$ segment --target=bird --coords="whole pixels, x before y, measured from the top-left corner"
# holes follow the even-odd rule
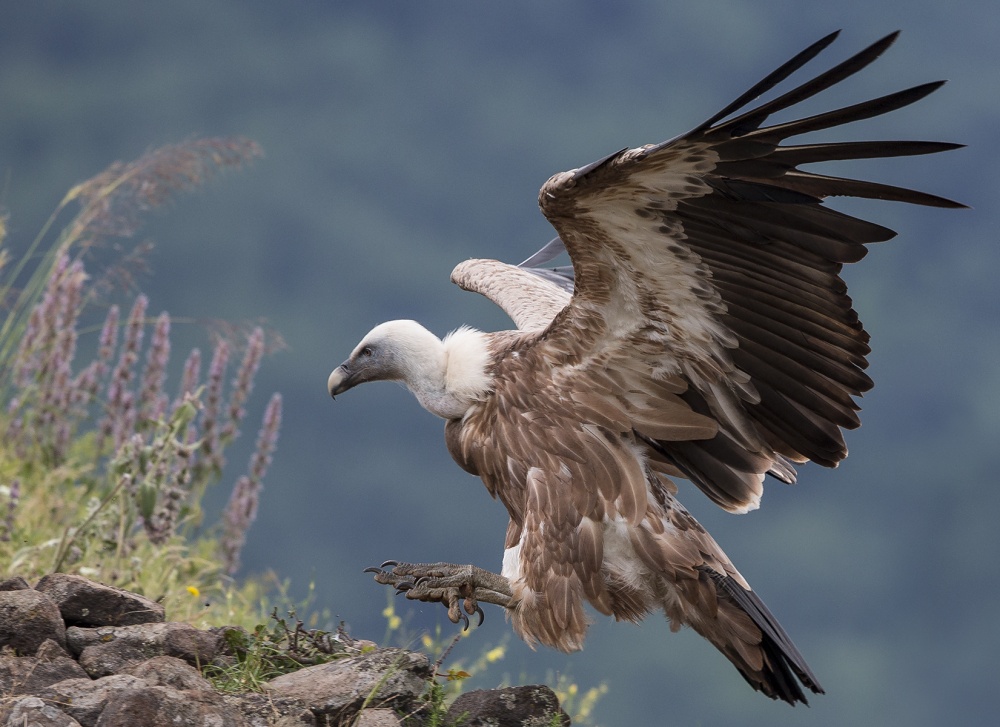
[[[760,505],[765,476],[792,485],[802,462],[834,467],[848,454],[843,432],[859,426],[857,398],[874,384],[866,373],[869,340],[840,275],[843,265],[863,259],[869,244],[892,239],[894,231],[825,206],[828,197],[846,196],[958,209],[962,204],[930,193],[800,169],[813,163],[929,154],[959,148],[961,144],[924,141],[848,141],[784,144],[790,138],[891,112],[923,99],[945,82],[931,82],[834,110],[768,125],[769,118],[843,81],[875,61],[898,37],[897,31],[768,101],[757,102],[836,40],[839,30],[808,46],[695,129],[661,143],[622,149],[585,166],[554,175],[540,188],[539,207],[558,235],[520,265],[473,258],[454,267],[451,282],[491,299],[513,320],[514,330],[484,332],[464,325],[441,338],[413,320],[394,320],[375,326],[327,378],[333,398],[362,383],[384,380],[404,383],[425,409],[443,419],[446,448],[463,470],[479,477],[509,515],[500,574],[468,564],[388,561],[367,571],[413,600],[442,603],[453,623],[484,615],[480,603],[500,605],[523,640],[568,652],[582,648],[589,623],[588,610],[633,623],[662,610],[674,631],[690,626],[729,659],[750,686],[773,699],[809,704],[805,692],[825,692],[791,639],[711,535],[679,502],[677,480],[687,480],[727,512],[747,513]],[[544,267],[565,251],[572,265]]]

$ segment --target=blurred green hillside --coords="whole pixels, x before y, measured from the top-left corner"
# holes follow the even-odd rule
[[[794,489],[771,483],[760,512],[739,518],[718,511],[693,488],[681,489],[684,502],[715,535],[792,636],[828,691],[807,709],[790,709],[751,692],[723,657],[691,633],[674,634],[655,616],[639,627],[598,621],[584,652],[569,656],[513,645],[499,668],[518,681],[568,671],[582,685],[609,683],[594,716],[599,725],[905,725],[988,724],[995,718],[995,656],[1000,648],[1000,529],[996,525],[1000,385],[997,274],[1000,263],[996,127],[1000,110],[1000,13],[986,0],[813,3],[739,0],[696,3],[507,2],[502,4],[227,0],[158,2],[7,2],[0,28],[0,207],[9,217],[9,245],[24,249],[69,186],[154,147],[199,136],[247,136],[266,152],[252,167],[152,215],[141,232],[157,242],[143,286],[152,314],[170,310],[176,351],[209,346],[202,320],[264,320],[284,336],[289,348],[264,359],[256,387],[285,397],[282,436],[243,558],[245,573],[273,569],[300,594],[315,580],[317,599],[360,636],[379,638],[387,593],[360,570],[388,558],[465,561],[498,568],[506,516],[477,480],[458,470],[444,449],[440,424],[397,386],[372,386],[330,402],[325,377],[373,324],[393,317],[417,318],[440,335],[465,322],[489,330],[509,325],[499,310],[447,282],[454,263],[471,256],[520,261],[552,236],[536,205],[537,188],[553,173],[585,164],[618,148],[670,138],[707,118],[791,55],[837,27],[845,33],[814,67],[826,67],[894,29],[903,29],[901,40],[872,67],[805,106],[812,113],[944,77],[951,83],[919,105],[851,128],[858,137],[961,141],[971,148],[933,157],[850,164],[833,172],[911,186],[966,202],[974,210],[954,212],[880,203],[839,204],[901,233],[846,273],[855,302],[873,338],[874,391],[864,398],[863,428],[847,436],[852,456],[835,472],[805,466]],[[397,601],[396,608],[414,630],[447,623],[443,609]],[[510,630],[496,611],[461,648],[476,652]],[[249,431],[228,457],[244,463],[254,446]],[[247,419],[260,422],[266,395],[259,395]],[[169,369],[176,383],[182,360]]]

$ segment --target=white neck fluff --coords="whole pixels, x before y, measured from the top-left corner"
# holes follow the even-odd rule
[[[411,364],[404,381],[425,409],[436,415],[446,419],[461,418],[482,396],[491,387],[491,376],[486,372],[490,358],[486,334],[474,329],[463,326],[440,340],[421,342],[420,350],[409,351]]]

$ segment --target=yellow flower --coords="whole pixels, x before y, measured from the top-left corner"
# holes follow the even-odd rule
[[[485,655],[487,662],[492,663],[504,658],[505,654],[505,647],[502,645],[494,648],[489,651]]]
[[[194,597],[197,598],[200,596],[200,592],[198,588],[192,585],[193,586],[187,586],[186,590]]]
[[[401,624],[401,618],[395,614],[394,608],[391,604],[382,611],[382,615],[387,619],[389,630],[396,630]]]
[[[426,632],[422,635],[421,640],[424,648],[430,650],[434,645],[434,639]]]

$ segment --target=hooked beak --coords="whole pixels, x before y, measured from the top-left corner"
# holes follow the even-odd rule
[[[354,387],[358,382],[354,376],[347,367],[346,362],[336,368],[330,375],[328,379],[328,389],[332,398]]]

